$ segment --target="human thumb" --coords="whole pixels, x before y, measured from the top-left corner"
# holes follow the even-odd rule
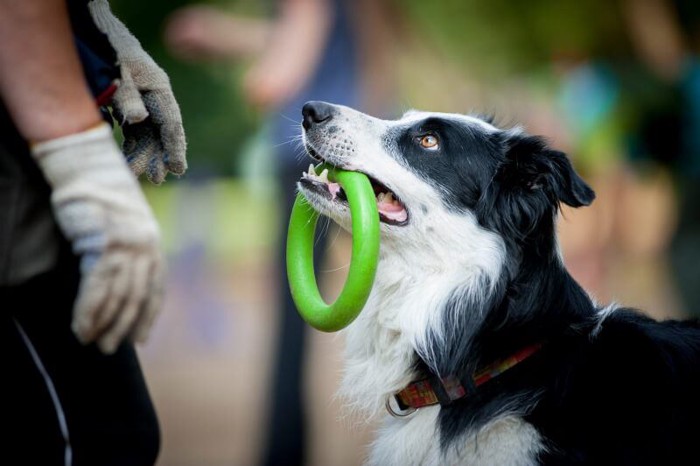
[[[144,103],[140,92],[129,73],[122,67],[122,78],[113,98],[113,104],[117,109],[123,120],[118,123],[122,124],[126,123],[133,124],[138,123],[146,119],[149,115]]]

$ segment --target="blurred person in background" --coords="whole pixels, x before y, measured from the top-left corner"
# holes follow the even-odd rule
[[[1,0],[0,5],[0,233],[0,357],[5,370],[3,419],[9,426],[0,444],[2,464],[81,465],[153,465],[159,452],[159,425],[132,342],[144,341],[159,310],[163,291],[159,229],[136,178],[143,173],[155,184],[162,183],[169,172],[180,175],[186,170],[185,139],[178,106],[170,88],[168,78],[119,19],[113,15],[107,0],[49,0],[23,1]],[[124,135],[123,154],[113,136],[109,103]]]
[[[697,135],[700,128],[697,61],[698,7],[686,0],[623,0],[606,6],[617,25],[606,33],[616,38],[610,48],[570,49],[554,62],[558,80],[557,107],[552,113],[561,115],[565,124],[564,139],[578,167],[597,192],[599,201],[584,211],[563,210],[560,225],[563,252],[572,272],[597,299],[605,303],[625,295],[627,301],[646,309],[659,309],[659,317],[677,317],[698,308],[697,284],[699,277],[693,266],[700,258],[697,211],[688,200],[694,198],[693,187],[697,186],[699,154]]]
[[[684,313],[700,316],[700,217],[697,201],[700,197],[700,32],[700,3],[690,0],[624,0],[622,4],[625,21],[638,65],[623,83],[627,89],[633,116],[629,117],[630,136],[628,140],[628,152],[633,168],[651,164],[669,172],[673,183],[673,195],[676,205],[673,225],[666,242],[671,264],[671,273],[680,296]]]
[[[363,109],[378,116],[388,110],[392,101],[391,68],[384,52],[389,42],[377,36],[388,28],[381,20],[384,14],[382,2],[331,0],[281,0],[275,3],[271,20],[239,17],[208,6],[199,5],[183,8],[172,15],[165,33],[166,42],[174,54],[185,60],[230,60],[253,59],[243,78],[242,87],[251,105],[268,117],[270,130],[269,141],[275,152],[275,170],[280,193],[279,208],[282,216],[277,240],[276,279],[279,307],[279,317],[273,373],[268,385],[271,397],[271,412],[267,420],[262,464],[269,466],[292,466],[305,464],[307,457],[307,439],[308,423],[303,390],[305,352],[308,328],[296,311],[286,280],[285,251],[287,224],[296,193],[296,183],[309,164],[299,141],[301,133],[301,108],[308,100],[323,100]],[[327,235],[319,235],[315,249],[315,269],[319,270],[323,252],[327,247]],[[362,80],[363,70],[375,78],[370,81]]]

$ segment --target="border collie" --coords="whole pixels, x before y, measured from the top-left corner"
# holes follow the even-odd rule
[[[310,157],[345,169],[366,173],[374,185],[381,222],[380,260],[374,286],[364,310],[346,331],[346,364],[340,392],[355,409],[370,416],[385,415],[367,459],[369,465],[675,465],[700,463],[696,442],[700,442],[700,331],[696,322],[658,322],[629,308],[598,306],[565,270],[556,237],[556,223],[560,202],[576,208],[590,204],[596,195],[578,175],[565,154],[549,148],[543,139],[517,129],[498,129],[490,120],[464,115],[410,111],[397,121],[380,120],[354,110],[322,102],[308,102],[303,108],[303,142]],[[349,207],[342,189],[310,170],[297,185],[312,207],[350,230]]]

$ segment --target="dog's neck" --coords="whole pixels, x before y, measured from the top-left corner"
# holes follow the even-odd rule
[[[346,335],[346,353],[345,376],[341,391],[354,408],[372,414],[382,412],[387,398],[417,377],[416,365],[420,349],[428,347],[425,341],[427,337],[426,330],[439,326],[443,307],[454,293],[477,296],[482,294],[484,289],[492,286],[485,271],[486,267],[465,266],[447,258],[440,260],[429,251],[422,250],[409,261],[405,255],[386,250],[384,242],[377,274],[372,292],[363,311],[348,329]],[[420,357],[428,359],[429,355],[423,352]]]
[[[480,366],[507,355],[521,347],[566,331],[590,318],[593,308],[589,299],[564,268],[554,246],[544,251],[540,245],[530,250],[507,253],[507,246],[500,242],[497,235],[492,236],[480,231],[474,247],[482,250],[454,251],[451,257],[441,257],[429,248],[396,249],[390,241],[383,242],[382,256],[372,294],[363,312],[347,331],[347,360],[345,378],[341,391],[355,408],[372,413],[381,412],[387,398],[424,374],[426,370],[439,376],[471,374]],[[506,257],[516,258],[517,264],[507,262]]]
[[[417,376],[416,363],[422,358],[430,361],[431,355],[426,350],[431,347],[428,343],[429,329],[437,329],[441,324],[445,306],[452,297],[458,295],[476,303],[492,293],[505,261],[505,246],[499,236],[480,227],[473,217],[456,215],[446,220],[442,212],[439,218],[434,218],[422,228],[413,229],[410,237],[402,237],[402,233],[382,238],[378,270],[372,292],[363,311],[347,331],[345,377],[340,391],[348,400],[351,407],[370,414],[382,412],[387,398],[413,380]],[[482,315],[476,307],[469,315],[475,317]],[[435,225],[440,225],[440,237],[436,237]],[[454,244],[456,248],[446,248],[445,244]]]

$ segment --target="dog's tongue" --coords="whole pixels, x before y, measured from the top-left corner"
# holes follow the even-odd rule
[[[337,195],[341,188],[339,184],[334,182],[332,182],[328,184],[328,189],[330,193],[333,200],[337,197]]]
[[[377,206],[378,210],[382,215],[388,219],[399,222],[404,222],[407,218],[407,213],[403,205],[399,203],[387,202],[383,201],[378,201]]]

